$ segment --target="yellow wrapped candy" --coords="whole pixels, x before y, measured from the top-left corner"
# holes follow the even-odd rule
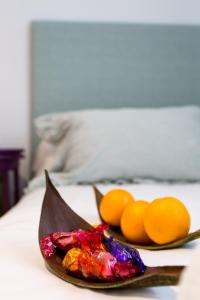
[[[65,256],[62,263],[63,267],[67,270],[74,272],[79,270],[79,258],[82,252],[83,251],[79,248],[73,248],[69,250]]]

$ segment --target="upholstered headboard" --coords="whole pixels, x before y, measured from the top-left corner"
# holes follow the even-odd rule
[[[200,104],[200,26],[131,24],[113,23],[43,22],[32,22],[32,114],[34,118],[42,114],[58,111],[102,107],[106,108],[113,107],[146,107],[174,105]],[[33,146],[36,140],[33,133]]]

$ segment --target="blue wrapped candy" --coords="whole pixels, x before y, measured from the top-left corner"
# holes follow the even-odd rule
[[[133,264],[139,266],[143,275],[144,271],[145,273],[146,267],[143,262],[138,251],[135,249],[121,243],[117,241],[115,241],[113,237],[108,237],[110,238],[105,238],[104,243],[105,246],[107,251],[111,253],[117,260],[117,261],[122,262],[132,261]]]

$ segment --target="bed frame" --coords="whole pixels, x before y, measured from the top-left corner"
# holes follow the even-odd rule
[[[46,113],[89,108],[132,107],[156,107],[174,105],[200,105],[200,26],[172,25],[162,25],[110,23],[52,22],[32,22],[32,114],[33,118]],[[37,140],[33,129],[32,144],[35,149]]]

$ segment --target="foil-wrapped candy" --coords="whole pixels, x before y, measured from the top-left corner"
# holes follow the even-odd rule
[[[71,271],[72,272],[79,272],[79,261],[80,257],[82,254],[82,250],[79,248],[73,248],[69,250],[65,256],[62,262],[63,267],[67,270]]]
[[[51,257],[55,252],[55,248],[56,248],[52,240],[51,235],[49,235],[45,237],[41,240],[40,245],[41,250],[44,257],[47,258]]]
[[[109,281],[114,281],[133,277],[144,273],[146,268],[137,250],[124,245],[119,242],[115,241],[113,237],[108,238],[104,236],[104,230],[108,229],[107,225],[102,224],[93,229],[93,227],[86,231],[80,229],[69,232],[57,232],[44,237],[41,241],[41,248],[44,258],[50,258],[57,250],[61,250],[64,256],[62,264],[66,271],[76,276],[94,280]]]
[[[121,243],[117,241],[115,241],[113,237],[109,237],[104,240],[105,247],[107,251],[109,251],[115,258],[116,256],[117,261],[122,262],[132,261],[133,264],[138,266],[142,269],[141,270],[143,274],[146,268],[140,256],[139,251],[134,248],[124,245]]]

